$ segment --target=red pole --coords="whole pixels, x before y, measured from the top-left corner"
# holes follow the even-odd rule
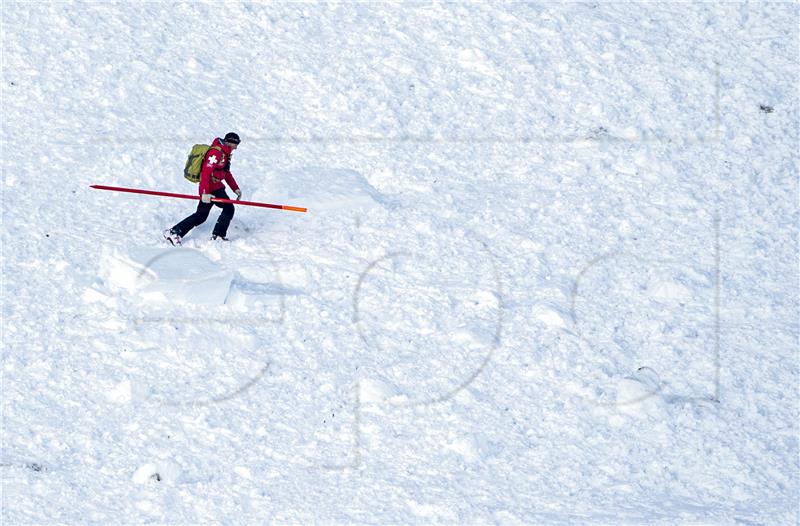
[[[96,189],[140,194],[160,196],[185,199],[199,200],[201,196],[195,195],[183,194],[137,189],[99,185],[90,185],[90,187]],[[307,213],[307,208],[284,205],[280,205],[257,202],[227,199],[212,197],[211,202],[227,203],[268,208],[291,211]]]

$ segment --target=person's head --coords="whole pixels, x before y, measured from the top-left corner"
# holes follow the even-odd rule
[[[239,135],[233,132],[228,132],[225,136],[223,140],[224,143],[233,150],[237,148],[240,141]]]

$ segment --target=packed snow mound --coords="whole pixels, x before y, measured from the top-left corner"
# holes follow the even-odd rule
[[[101,259],[101,276],[110,287],[124,289],[146,301],[212,305],[220,305],[225,303],[235,276],[234,272],[221,267],[210,260],[199,251],[188,248],[161,248],[129,247],[123,250],[106,251]]]
[[[266,188],[254,195],[255,200],[306,207],[312,213],[346,209],[351,210],[366,210],[386,203],[377,190],[371,186],[363,175],[354,170],[316,167],[303,167],[274,175]]]

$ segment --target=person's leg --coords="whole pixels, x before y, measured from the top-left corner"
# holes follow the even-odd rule
[[[214,228],[212,234],[214,236],[223,237],[223,238],[227,236],[227,229],[234,215],[235,208],[233,204],[229,203],[214,203],[223,209]],[[230,199],[223,188],[213,193],[215,197]]]
[[[195,212],[174,226],[171,230],[180,236],[183,237],[193,228],[205,222],[213,205],[210,203],[204,203],[200,201]]]

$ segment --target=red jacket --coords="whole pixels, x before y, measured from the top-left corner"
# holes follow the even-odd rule
[[[225,188],[223,181],[235,192],[239,187],[230,171],[230,163],[232,151],[220,138],[216,138],[211,145],[220,148],[221,152],[215,148],[210,148],[204,158],[200,176],[199,191],[199,195],[210,193]]]

